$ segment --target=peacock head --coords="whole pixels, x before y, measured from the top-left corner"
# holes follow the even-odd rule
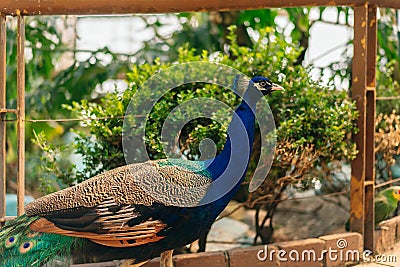
[[[251,80],[254,84],[260,91],[263,95],[267,95],[274,91],[284,91],[284,89],[283,87],[272,82],[267,78],[262,76],[254,76]]]

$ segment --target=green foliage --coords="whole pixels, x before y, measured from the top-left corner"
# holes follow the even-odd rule
[[[43,82],[52,77],[56,62],[60,55],[54,56],[56,50],[62,48],[60,33],[57,31],[54,19],[37,18],[33,19],[28,18],[26,21],[26,26],[25,30],[26,34],[26,45],[29,49],[27,54],[27,63],[25,67],[26,71],[26,90],[28,95]],[[10,101],[8,106],[14,106],[16,102],[16,79],[17,75],[16,64],[10,64],[16,61],[17,53],[16,42],[17,38],[16,25],[10,23],[7,29],[7,55],[6,60],[8,64],[7,69],[7,97]],[[27,111],[29,112],[31,106],[27,104]]]
[[[75,61],[74,58],[70,58],[73,62],[68,68],[58,71],[56,67],[67,48],[61,41],[62,35],[60,31],[57,27],[57,23],[60,23],[60,18],[56,17],[28,17],[26,20],[26,44],[27,49],[26,64],[26,110],[29,117],[42,116],[56,116],[60,114],[66,115],[66,110],[62,108],[62,104],[68,104],[86,98],[91,95],[96,85],[116,76],[118,73],[126,71],[127,67],[126,63],[120,60],[106,48],[97,51],[93,51],[85,61]],[[17,75],[16,64],[17,51],[16,46],[16,26],[11,22],[7,25],[7,91],[8,107],[15,107],[16,103],[16,79]],[[106,63],[102,60],[105,56],[110,56],[111,60],[110,64]]]
[[[354,121],[356,117],[355,106],[349,101],[346,92],[338,92],[321,86],[310,78],[310,69],[295,63],[301,50],[298,45],[286,42],[284,36],[270,28],[260,30],[260,36],[251,47],[240,46],[236,41],[235,27],[231,27],[227,37],[230,41],[228,49],[224,52],[213,53],[211,56],[206,52],[184,46],[178,49],[177,62],[216,61],[237,69],[250,76],[257,74],[269,77],[286,88],[284,94],[275,94],[269,99],[270,105],[276,117],[278,143],[292,142],[291,150],[299,153],[307,145],[312,147],[329,160],[343,160],[353,158],[356,152],[354,145],[349,140],[347,135],[356,131]],[[122,149],[121,137],[122,131],[122,117],[133,94],[155,73],[172,65],[172,63],[155,60],[154,62],[135,65],[127,75],[129,89],[122,93],[111,93],[96,102],[82,101],[74,104],[68,108],[84,121],[85,130],[77,131],[78,136],[74,144],[75,151],[83,156],[84,169],[69,175],[69,179],[80,181],[101,172],[125,164]],[[164,156],[160,139],[160,131],[162,123],[173,108],[189,99],[202,97],[213,98],[224,102],[233,109],[241,100],[227,89],[215,85],[200,83],[189,83],[178,87],[164,95],[153,108],[146,126],[146,137],[147,151],[151,158],[156,159]],[[222,112],[214,116],[225,119],[226,125],[221,125],[212,120],[200,118],[192,121],[184,128],[179,139],[180,150],[189,158],[199,158],[199,142],[205,138],[212,138],[217,145],[217,151],[221,150],[226,139],[225,130],[230,121],[231,114]],[[66,180],[62,177],[58,177],[65,184],[70,185],[72,180]]]
[[[198,51],[206,50],[211,53],[213,51],[223,51],[229,37],[228,25],[236,25],[236,40],[241,46],[252,47],[250,34],[257,35],[259,30],[268,27],[272,27],[278,32],[283,33],[290,42],[298,43],[302,50],[297,56],[296,64],[302,64],[309,47],[309,38],[313,27],[319,24],[332,25],[351,29],[351,21],[354,14],[352,7],[325,7],[268,9],[202,13],[183,13],[176,15],[183,27],[171,35],[161,35],[165,23],[160,20],[147,26],[153,29],[157,38],[145,43],[144,49],[137,56],[142,59],[161,57],[165,59],[174,60],[178,57],[177,48],[187,43]],[[396,31],[399,18],[396,14],[397,10],[381,8],[378,23],[378,53],[380,57],[378,61],[379,66],[377,83],[379,96],[399,95],[400,70],[399,66],[400,48],[400,34]],[[335,81],[335,86],[344,88],[351,87],[352,63],[352,39],[347,42],[330,50],[326,51],[326,55],[337,50],[342,50],[341,57],[323,67],[313,66],[314,76],[318,73],[321,77],[326,75],[332,76]],[[393,109],[398,109],[398,101],[392,100],[378,105],[378,112],[382,106],[382,111],[389,115]],[[282,27],[276,23],[276,17],[287,18],[287,23]],[[168,56],[164,52],[168,50]]]
[[[400,111],[400,102],[399,98],[400,92],[400,86],[398,80],[394,79],[396,68],[398,65],[398,61],[393,60],[385,64],[380,64],[378,59],[378,68],[376,80],[377,80],[377,97],[385,97],[388,99],[382,100],[377,100],[377,114],[383,113],[384,114],[391,114],[393,110]]]
[[[310,68],[306,68],[295,63],[300,52],[295,45],[286,42],[270,29],[260,31],[262,37],[255,43],[253,49],[237,46],[233,43],[231,50],[233,56],[238,60],[222,62],[226,64],[230,64],[247,74],[256,73],[270,77],[273,81],[278,81],[286,90],[283,95],[273,94],[270,98],[270,105],[276,117],[278,139],[291,141],[294,150],[306,144],[311,144],[326,157],[330,156],[337,159],[353,158],[355,154],[355,147],[348,139],[347,134],[357,132],[354,123],[357,116],[354,104],[349,100],[345,91],[336,91],[320,85],[309,77]],[[229,37],[234,42],[234,34]]]
[[[26,81],[26,119],[54,119],[62,117],[71,117],[70,111],[61,107],[64,103],[70,105],[74,101],[96,97],[94,93],[96,86],[111,78],[115,78],[117,74],[127,72],[127,62],[122,60],[105,48],[91,53],[86,60],[76,61],[71,55],[70,59],[71,65],[64,69],[59,69],[60,61],[68,49],[62,42],[62,34],[59,27],[63,20],[58,17],[25,17],[26,43],[26,57],[25,61]],[[38,161],[36,156],[41,150],[30,141],[35,139],[34,132],[45,132],[47,140],[51,143],[62,145],[62,137],[75,123],[39,122],[31,123],[27,122],[26,127],[26,166],[34,171],[26,173],[27,187],[28,191],[36,189],[36,177],[41,174],[36,172]],[[6,57],[7,69],[7,108],[15,108],[17,99],[16,80],[17,75],[16,64],[17,51],[16,36],[16,19],[9,19],[7,26],[7,53]],[[16,170],[14,166],[17,159],[14,143],[16,136],[15,124],[10,122],[7,126],[7,142],[8,146],[7,153],[8,168],[7,172],[10,177],[16,177]],[[101,59],[106,57],[111,58],[111,64]],[[8,118],[12,120],[13,116],[9,115]]]
[[[385,58],[388,63],[394,60],[398,60],[400,56],[400,36],[396,26],[394,25],[398,25],[399,19],[396,9],[379,9],[380,15],[380,19],[378,23],[378,31],[377,36],[379,47],[378,54],[382,55],[382,59]],[[395,71],[397,76],[400,74],[398,69]]]
[[[67,165],[67,162],[62,160],[62,157],[69,153],[65,153],[68,149],[68,147],[64,145],[56,145],[53,143],[49,143],[46,139],[46,137],[43,132],[37,134],[34,132],[35,139],[31,140],[40,147],[43,152],[40,158],[42,164],[38,164],[41,171],[38,174],[45,173],[46,178],[42,177],[38,177],[39,185],[39,189],[43,194],[47,194],[52,193],[60,189],[60,186],[53,182],[57,180],[57,179],[67,184],[72,184],[75,182],[70,175],[76,167],[75,165]]]

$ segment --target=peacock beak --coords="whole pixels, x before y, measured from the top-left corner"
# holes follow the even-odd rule
[[[281,86],[274,83],[273,82],[271,89],[271,91],[285,91],[285,89]]]

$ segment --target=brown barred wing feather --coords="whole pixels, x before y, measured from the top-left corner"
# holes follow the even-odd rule
[[[107,202],[105,201],[114,201],[117,205],[132,204],[153,205],[154,199],[145,192],[136,182],[140,178],[137,173],[144,172],[156,172],[155,168],[151,162],[144,162],[146,163],[133,164],[120,167],[98,175],[72,187],[47,195],[34,201],[26,206],[26,213],[29,217],[37,215],[42,216],[59,211],[68,210],[80,210],[83,208],[90,208]]]
[[[166,236],[159,236],[156,234],[165,228],[165,225],[159,221],[149,221],[133,227],[125,227],[116,231],[115,230],[105,234],[101,234],[89,232],[79,232],[70,230],[66,230],[59,228],[45,218],[41,218],[30,225],[30,229],[39,232],[59,234],[69,236],[82,238],[86,238],[96,243],[112,247],[128,247],[137,246],[158,241],[164,238]]]
[[[136,246],[159,241],[165,237],[164,233],[170,228],[163,220],[164,208],[175,203],[179,206],[188,206],[197,205],[205,194],[210,183],[211,179],[193,167],[171,165],[164,160],[160,160],[128,165],[103,173],[72,187],[48,195],[34,201],[26,206],[26,215],[31,216],[39,216],[43,218],[31,225],[32,230],[51,233],[87,238],[98,244],[116,247],[123,247]]]
[[[58,234],[89,239],[94,242],[100,244],[113,247],[128,247],[141,245],[161,240],[165,236],[158,236],[158,234],[168,226],[159,220],[155,220],[146,216],[143,216],[140,212],[136,212],[134,207],[125,205],[119,208],[115,211],[109,211],[108,207],[115,207],[115,202],[107,200],[92,209],[92,213],[96,214],[96,218],[90,222],[86,222],[85,216],[88,214],[83,214],[82,217],[76,217],[74,210],[65,211],[47,215],[31,224],[30,228],[35,231]],[[132,225],[131,221],[136,219],[137,224]],[[79,220],[84,221],[78,225]]]
[[[127,165],[106,172],[89,179],[79,184],[48,195],[34,201],[26,206],[26,215],[31,216],[39,215],[44,216],[59,211],[70,210],[81,211],[107,202],[105,201],[113,201],[118,205],[141,205],[150,206],[156,202],[167,206],[171,205],[184,206],[197,206],[206,193],[211,182],[211,179],[205,175],[191,170],[181,166],[169,165],[165,164],[166,160],[159,160]]]

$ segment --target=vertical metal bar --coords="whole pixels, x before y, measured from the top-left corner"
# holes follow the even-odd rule
[[[375,118],[375,102],[376,98],[374,90],[368,90],[366,96],[367,96],[366,111],[366,144],[365,153],[366,157],[365,166],[366,181],[365,186],[365,198],[364,207],[365,211],[364,232],[364,248],[371,251],[375,251],[375,215],[374,206],[375,184],[375,154],[374,150]]]
[[[1,113],[0,116],[0,227],[6,215],[6,205],[5,201],[6,193],[6,122],[4,121],[5,113]],[[6,109],[6,16],[0,12],[0,109]]]
[[[24,214],[25,177],[25,110],[25,64],[24,60],[25,58],[24,54],[25,42],[25,32],[24,17],[18,14],[17,44],[17,114],[17,138],[18,162],[17,185],[17,207],[18,215]]]
[[[352,161],[351,166],[350,206],[350,227],[351,231],[355,231],[364,235],[365,208],[364,204],[365,198],[364,184],[365,180],[365,152],[366,138],[365,134],[366,110],[366,97],[367,55],[366,45],[367,37],[367,4],[354,7],[354,39],[353,41],[354,51],[352,67],[352,98],[356,101],[356,105],[359,113],[359,117],[357,120],[357,127],[359,128],[359,132],[353,136],[353,139],[357,145],[358,153],[357,157]]]
[[[369,89],[375,91],[376,83],[376,65],[377,43],[377,7],[370,5],[368,7],[367,36],[368,40],[367,45],[367,78],[366,82]]]
[[[377,42],[377,10],[376,6],[368,6],[367,29],[367,71],[366,84],[367,88],[366,97],[366,128],[365,167],[366,182],[365,187],[365,211],[364,234],[364,248],[375,252],[374,232],[375,233],[374,203],[375,187],[375,126],[376,94],[376,64]]]

